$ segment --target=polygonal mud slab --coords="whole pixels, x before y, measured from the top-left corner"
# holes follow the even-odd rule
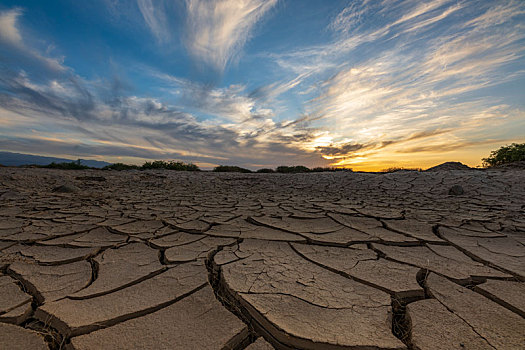
[[[23,230],[23,228],[7,228],[9,229],[0,230],[0,239],[6,239],[13,243],[17,241],[16,239],[13,239],[14,236],[21,233]]]
[[[37,239],[49,239],[71,235],[77,233],[82,233],[97,227],[93,224],[60,223],[56,221],[57,218],[53,217],[54,221],[49,220],[33,221],[31,225],[24,228],[22,234],[11,236],[12,238],[20,241],[27,240],[32,240],[32,235]]]
[[[170,234],[162,237],[149,240],[150,245],[156,248],[166,248],[188,244],[199,240],[207,236],[198,234],[192,234],[184,232],[175,232],[177,233]]]
[[[260,337],[256,340],[256,341],[248,346],[245,350],[273,350],[274,348],[272,345],[267,342],[264,338]]]
[[[4,322],[9,318],[15,315],[11,315],[5,316],[5,315],[12,311],[25,305],[30,304],[32,297],[24,292],[18,285],[16,280],[8,276],[0,276],[0,321],[2,321],[2,317],[4,317]],[[14,321],[18,321],[15,316]],[[23,308],[24,311],[27,308]]]
[[[159,273],[165,268],[159,261],[159,252],[141,243],[132,243],[115,249],[108,249],[93,259],[98,267],[98,277],[90,286],[70,296],[72,298],[79,299],[88,298],[109,293],[141,281],[147,278]]]
[[[289,242],[298,241],[305,241],[305,238],[299,235],[293,233],[275,229],[266,226],[256,225],[250,223],[243,219],[236,220],[233,220],[225,224],[213,225],[206,233],[207,235],[223,237],[243,238],[264,239],[268,240],[291,241]]]
[[[184,222],[178,223],[174,223],[169,221],[169,220],[165,220],[169,223],[175,228],[179,230],[191,233],[201,233],[206,231],[210,228],[210,224],[204,221],[198,220],[192,220]]]
[[[487,238],[491,238],[506,237],[506,235],[502,233],[493,231],[488,229],[479,227],[479,225],[475,225],[471,223],[465,224],[460,227],[455,228],[442,226],[437,229],[440,234],[447,233],[456,234],[458,235],[470,237]]]
[[[18,244],[3,250],[0,254],[0,259],[11,262],[22,261],[33,261],[42,265],[54,265],[65,264],[86,259],[96,254],[100,250],[97,248],[69,248],[50,246],[40,246],[34,245],[30,246]]]
[[[127,224],[136,220],[136,219],[129,218],[123,217],[110,217],[103,221],[98,223],[97,225],[106,227],[110,227],[122,225]]]
[[[364,215],[384,219],[402,219],[403,215],[402,210],[394,208],[388,207],[377,207],[367,206],[362,208],[357,209],[357,212]]]
[[[509,275],[486,266],[481,263],[474,261],[454,247],[438,245],[407,247],[390,246],[373,243],[372,246],[386,255],[385,257],[401,262],[417,266],[418,267],[439,273],[458,281],[465,282],[469,282],[472,278],[484,280],[485,277],[512,277]]]
[[[165,258],[168,263],[185,262],[206,258],[211,251],[216,250],[220,246],[224,246],[232,244],[236,242],[236,240],[232,238],[210,237],[205,237],[205,238],[185,245],[181,245],[169,248],[165,252]]]
[[[33,311],[31,303],[27,303],[15,308],[8,312],[0,315],[0,322],[16,324],[20,325],[27,320]]]
[[[35,317],[59,330],[61,334],[72,335],[84,334],[94,330],[147,314],[167,306],[195,290],[204,286],[207,280],[207,271],[202,263],[190,263],[180,265],[156,276],[134,285],[105,295],[87,299],[66,299],[44,304],[36,310]]]
[[[0,323],[0,349],[13,350],[49,350],[49,348],[41,335],[33,331],[18,326],[2,323]]]
[[[346,227],[342,227],[341,229],[333,232],[325,233],[321,234],[311,233],[301,233],[310,243],[315,244],[325,245],[346,246],[357,243],[362,243],[372,241],[379,241],[379,239],[373,237],[363,232]]]
[[[141,235],[145,235],[151,237],[155,236],[155,232],[159,230],[164,227],[164,223],[159,220],[140,220],[117,226],[112,226],[112,229],[117,231],[123,233],[134,236]]]
[[[433,225],[415,220],[406,219],[404,220],[383,220],[383,221],[389,229],[396,231],[420,240],[432,243],[441,243],[446,242],[433,233]]]
[[[216,299],[210,287],[206,287],[165,308],[145,316],[123,322],[114,326],[71,339],[71,344],[74,349],[83,350],[107,348],[114,349],[145,349],[153,347],[157,349],[178,349],[182,350],[193,349],[234,349],[238,343],[243,341],[242,335],[246,335],[246,326],[237,318],[223,307]]]
[[[112,247],[125,242],[127,238],[126,235],[111,233],[106,227],[100,227],[89,231],[73,235],[42,241],[41,244],[46,245],[64,245],[78,247],[99,247],[103,248]]]
[[[525,281],[525,246],[519,242],[507,236],[501,237],[479,237],[466,235],[462,232],[446,228],[440,227],[439,231],[443,238],[465,251],[482,260],[490,263],[514,274]]]
[[[416,276],[421,269],[412,266],[378,258],[374,250],[316,246],[317,245],[292,244],[293,248],[306,258],[321,265],[352,277],[361,281],[367,284],[372,285],[393,295],[397,298],[418,298],[424,296],[424,292],[417,282]]]
[[[525,343],[525,319],[500,305],[481,295],[464,287],[458,285],[432,272],[427,278],[425,282],[429,292],[435,298],[449,310],[466,322],[475,332],[481,336],[492,346],[497,349],[517,349],[522,348]]]
[[[327,217],[311,219],[300,219],[289,217],[278,218],[265,216],[249,217],[249,219],[255,223],[273,228],[295,233],[311,233],[322,234],[336,231],[342,228],[340,224]]]
[[[238,244],[227,246],[222,248],[219,254],[214,255],[213,263],[218,266],[230,263],[237,260],[242,259],[250,255],[250,253],[246,253],[241,251]]]
[[[30,222],[29,220],[12,217],[0,217],[0,233],[4,230],[19,228],[21,228],[28,225]]]
[[[428,299],[415,302],[407,305],[407,316],[409,319],[409,326],[411,337],[410,341],[416,350],[443,350],[460,349],[485,350],[494,349],[491,345],[471,328],[471,326],[449,310],[438,301],[434,299]]]
[[[475,286],[474,290],[493,300],[514,312],[515,312],[525,318],[525,282],[497,280],[488,280],[485,283]]]
[[[15,262],[9,266],[9,271],[14,274],[23,281],[23,283],[35,297],[39,303],[48,302],[59,299],[76,292],[85,287],[90,283],[92,276],[92,271],[91,264],[86,261],[81,261],[69,264],[50,266],[42,266],[21,262]]]
[[[211,225],[222,224],[226,223],[237,217],[238,217],[239,214],[232,212],[216,212],[204,211],[202,217],[201,215],[200,220],[206,223]]]
[[[393,349],[405,349],[404,344],[391,333],[390,296],[386,293],[331,272],[305,260],[295,253],[287,243],[246,240],[238,246],[247,257],[221,267],[221,284],[229,300],[242,306],[245,313],[280,343],[290,347],[311,349],[323,346],[329,348],[338,346],[355,347],[373,347]],[[221,259],[220,252],[214,258]]]
[[[95,225],[103,221],[105,219],[101,217],[97,217],[81,214],[77,214],[79,215],[75,215],[67,217],[63,219],[60,219],[60,222],[74,223],[91,224]]]
[[[8,230],[11,231],[9,235],[5,235],[0,238],[7,241],[15,242],[24,243],[32,243],[36,241],[45,239],[49,237],[44,234],[38,233],[24,232],[23,230],[16,229],[12,230]]]
[[[15,242],[8,242],[0,241],[0,256],[2,255],[1,251],[7,248],[16,244]]]
[[[328,215],[334,220],[345,226],[367,234],[372,238],[369,240],[378,240],[386,242],[407,243],[409,244],[418,242],[418,240],[412,237],[388,230],[384,228],[379,220],[372,218],[340,214],[329,213]]]

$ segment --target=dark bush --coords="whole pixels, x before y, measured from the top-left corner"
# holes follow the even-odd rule
[[[389,168],[388,168],[381,170],[381,172],[386,173],[391,173],[401,171],[417,171],[419,172],[423,170],[420,168],[413,168],[395,167],[391,167]]]
[[[251,173],[252,171],[248,169],[243,168],[236,166],[230,166],[220,165],[216,167],[215,167],[213,171],[216,172],[230,172],[247,173]]]
[[[46,168],[54,169],[75,170],[79,170],[90,169],[90,167],[81,164],[79,160],[75,162],[69,162],[57,163],[53,162],[47,165],[41,166],[39,167]]]
[[[280,166],[276,168],[276,172],[281,173],[305,173],[310,171],[310,169],[304,166],[298,165],[300,166]]]
[[[275,173],[275,170],[274,170],[270,168],[262,168],[255,171],[258,173]]]
[[[498,150],[492,151],[488,157],[482,159],[483,165],[485,167],[491,167],[519,161],[525,161],[525,143],[520,144],[514,143],[513,144],[500,147]]]
[[[118,171],[127,170],[136,170],[140,169],[140,167],[136,165],[131,165],[120,163],[115,163],[110,165],[109,165],[102,168],[102,170],[114,170]]]
[[[186,163],[178,161],[179,162],[173,161],[166,161],[158,160],[151,162],[145,162],[140,168],[144,170],[149,169],[164,169],[182,171],[200,171],[197,165],[190,163]]]
[[[309,170],[312,172],[330,172],[347,171],[351,171],[353,170],[349,168],[345,168],[327,167],[316,167]]]

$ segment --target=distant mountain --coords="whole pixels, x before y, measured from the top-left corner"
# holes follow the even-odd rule
[[[60,158],[41,156],[35,155],[6,152],[0,151],[0,164],[6,166],[16,166],[33,164],[38,165],[47,165],[53,162],[57,163],[68,162],[76,161],[76,160]],[[101,161],[81,159],[81,164],[91,167],[100,168],[112,164],[107,162]]]

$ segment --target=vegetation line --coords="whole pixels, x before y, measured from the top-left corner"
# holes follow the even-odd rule
[[[108,170],[136,170],[163,169],[181,171],[202,171],[196,164],[179,161],[166,161],[162,160],[148,161],[140,166],[121,163],[116,163],[108,165],[102,168],[95,168],[82,164],[82,159],[76,161],[59,163],[53,162],[47,165],[23,165],[20,167],[29,167],[72,170],[83,170],[87,169]],[[302,173],[335,172],[344,171],[351,172],[352,168],[334,167],[317,167],[311,168],[301,165],[287,166],[283,165],[279,166],[274,169],[268,168],[259,169],[255,171],[237,166],[227,165],[219,165],[213,169],[213,172],[260,173]],[[483,167],[487,168],[505,166],[510,163],[521,162],[525,162],[525,143],[520,144],[515,143],[501,147],[497,150],[492,151],[488,157],[482,159]],[[380,173],[390,173],[400,171],[424,171],[420,168],[391,167],[382,170]],[[456,162],[444,164],[457,164],[467,169],[468,167]]]

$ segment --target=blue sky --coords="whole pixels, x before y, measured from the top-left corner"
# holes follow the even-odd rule
[[[0,3],[0,150],[54,156],[138,163],[148,159],[171,159],[191,161],[205,167],[224,164],[254,168],[296,164],[311,166],[345,166],[363,170],[375,170],[393,166],[426,167],[443,161],[458,160],[474,166],[492,150],[510,142],[525,142],[525,1],[482,1],[440,0],[426,1],[222,0],[176,0],[8,1]]]

